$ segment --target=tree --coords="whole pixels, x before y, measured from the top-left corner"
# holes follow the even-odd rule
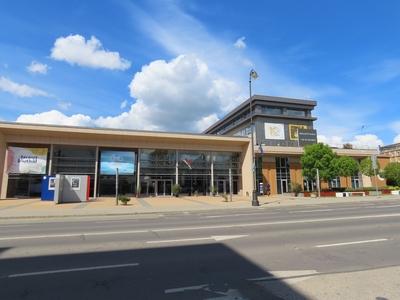
[[[337,176],[337,171],[334,162],[337,156],[330,147],[321,143],[316,144],[305,146],[304,153],[301,158],[302,170],[303,176],[307,178],[312,179],[316,178],[316,169],[319,169],[320,178],[326,181],[329,181]]]
[[[383,171],[384,176],[389,184],[392,185],[400,186],[400,163],[392,162],[393,163],[389,163],[384,169],[384,173]]]
[[[338,176],[341,176],[346,177],[346,182],[347,184],[348,177],[356,175],[359,171],[359,166],[358,162],[354,159],[348,156],[342,156],[340,157],[335,159],[333,162],[334,165]]]
[[[374,176],[374,171],[371,158],[369,157],[367,157],[362,160],[361,159],[360,166],[360,171],[363,175],[371,177]],[[379,171],[380,167],[378,161],[377,164],[377,168]]]

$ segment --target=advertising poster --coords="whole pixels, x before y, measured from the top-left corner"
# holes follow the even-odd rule
[[[298,140],[298,130],[301,129],[306,129],[309,127],[306,125],[300,125],[290,124],[289,126],[289,130],[290,140]]]
[[[15,174],[46,174],[47,158],[48,148],[35,148],[13,147],[7,147],[7,154],[7,167],[8,173]]]
[[[105,175],[115,175],[117,167],[120,175],[130,175],[134,174],[135,170],[135,152],[129,151],[118,151],[107,150],[101,151],[100,170],[100,174]]]
[[[278,140],[285,140],[284,124],[274,123],[264,123],[265,129],[265,139]]]

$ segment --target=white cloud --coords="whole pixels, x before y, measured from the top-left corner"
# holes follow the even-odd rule
[[[101,43],[97,38],[93,36],[86,41],[83,36],[77,34],[75,35],[70,35],[66,37],[61,37],[57,38],[51,51],[51,58],[56,60],[65,61],[73,65],[77,64],[77,65],[94,68],[101,68],[115,70],[124,70],[130,68],[131,62],[121,57],[119,53],[110,51],[104,49]]]
[[[50,111],[41,113],[33,114],[22,114],[17,118],[16,122],[30,123],[49,124],[62,125],[73,126],[94,126],[93,121],[90,117],[85,115],[79,114],[68,116],[56,110],[52,110]]]
[[[72,103],[71,102],[63,101],[59,101],[58,103],[58,107],[63,110],[68,110],[72,105]]]
[[[156,60],[147,65],[143,66],[141,71],[136,73],[129,86],[131,96],[137,99],[135,103],[131,105],[130,110],[115,116],[104,116],[94,119],[88,116],[80,115],[69,116],[57,111],[53,111],[30,115],[23,115],[18,118],[18,122],[45,123],[84,126],[96,126],[100,127],[157,130],[188,131],[202,131],[218,120],[217,114],[224,105],[228,105],[225,99],[233,99],[228,94],[236,89],[235,84],[212,73],[205,62],[193,55],[181,55],[170,61]]]
[[[5,77],[1,76],[0,77],[0,91],[2,91],[10,93],[18,97],[23,97],[23,98],[27,97],[42,96],[49,97],[50,95],[46,92],[42,90],[29,86],[29,85],[17,83]]]
[[[122,109],[125,109],[127,107],[128,103],[128,101],[127,100],[123,100],[120,105],[121,110]]]
[[[334,136],[328,137],[324,135],[318,135],[318,142],[324,143],[334,147],[342,148],[344,143],[350,143],[354,149],[376,149],[380,146],[384,145],[383,141],[375,134],[364,134],[362,135],[357,135],[350,139],[345,139],[340,136]]]
[[[393,141],[395,143],[400,143],[400,134],[396,136]]]
[[[36,61],[32,61],[30,65],[27,68],[27,69],[30,73],[47,74],[49,68],[48,65]]]
[[[238,38],[234,44],[235,47],[239,49],[245,49],[247,46],[245,42],[245,37],[243,36],[239,38]]]

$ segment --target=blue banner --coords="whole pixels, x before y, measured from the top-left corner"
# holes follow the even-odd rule
[[[101,151],[100,168],[100,174],[105,175],[116,175],[117,167],[120,175],[130,175],[134,174],[135,170],[135,152],[127,151],[111,151],[107,150],[105,151]]]

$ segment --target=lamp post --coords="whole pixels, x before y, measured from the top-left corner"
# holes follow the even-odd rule
[[[254,69],[252,69],[249,74],[249,99],[250,113],[251,135],[251,144],[252,150],[251,148],[252,156],[252,171],[253,181],[252,202],[252,206],[259,206],[259,203],[257,195],[256,178],[256,165],[254,149],[254,126],[253,122],[252,105],[252,79],[257,79],[258,75]]]

